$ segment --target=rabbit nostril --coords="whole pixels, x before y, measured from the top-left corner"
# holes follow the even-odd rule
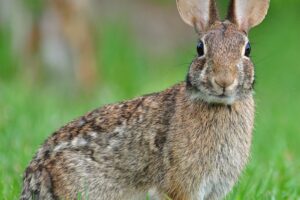
[[[232,85],[233,85],[234,81],[234,79],[230,78],[216,78],[214,81],[216,85],[217,85],[222,88],[224,89],[222,90],[224,90]]]

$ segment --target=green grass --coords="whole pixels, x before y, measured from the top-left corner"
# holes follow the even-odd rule
[[[20,192],[22,173],[39,146],[50,134],[62,125],[74,118],[104,104],[134,97],[142,94],[161,90],[184,78],[187,68],[187,62],[193,57],[195,44],[187,44],[186,50],[178,49],[176,54],[161,55],[153,58],[149,56],[135,44],[134,40],[126,26],[115,23],[108,23],[102,34],[101,49],[98,56],[102,58],[103,70],[103,82],[96,90],[88,94],[69,92],[64,88],[44,83],[34,86],[28,83],[17,72],[22,71],[21,66],[17,67],[13,56],[10,52],[8,33],[0,29],[0,164],[0,199],[17,199]],[[251,38],[253,49],[253,59],[256,64],[257,80],[256,95],[257,109],[252,154],[249,164],[238,184],[227,199],[300,199],[300,78],[300,64],[299,51],[300,42],[299,11],[300,3],[293,2],[288,5],[283,5],[277,0],[272,6],[268,17],[263,25],[251,32]]]

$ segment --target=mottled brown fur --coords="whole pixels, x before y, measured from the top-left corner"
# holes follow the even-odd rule
[[[219,171],[220,175],[231,176],[235,183],[239,173],[246,163],[251,141],[251,133],[253,121],[253,101],[251,97],[243,102],[237,102],[229,108],[221,105],[212,105],[202,102],[194,102],[189,98],[185,83],[181,83],[161,93],[139,98],[131,101],[106,106],[96,110],[66,125],[49,138],[41,148],[25,172],[23,199],[29,199],[31,192],[42,199],[47,199],[45,195],[50,194],[48,199],[59,197],[74,199],[79,192],[85,192],[85,180],[92,189],[103,186],[103,179],[111,182],[113,180],[118,186],[112,191],[129,187],[146,192],[150,187],[155,187],[175,199],[190,199],[191,191],[194,187],[192,183],[199,185],[202,176],[206,173],[220,167],[225,169]],[[74,140],[74,138],[82,138],[89,142],[81,146],[68,144],[55,152],[55,148],[60,144]],[[230,147],[239,149],[239,165],[235,166],[230,151]],[[231,133],[220,131],[220,127],[227,129],[237,129]],[[101,195],[96,191],[94,196],[92,190],[89,198],[94,199]],[[115,129],[123,124],[126,128],[119,132]],[[47,190],[44,195],[41,189],[44,185]],[[96,132],[96,137],[89,136],[90,132]],[[118,145],[111,145],[112,141],[118,141]],[[110,192],[109,187],[100,192]],[[27,185],[31,182],[37,188]],[[230,170],[226,169],[230,164]],[[90,175],[85,177],[86,172]]]
[[[222,22],[216,21],[208,28],[202,31],[200,36],[205,46],[205,55],[196,57],[190,67],[186,81],[160,92],[116,104],[107,105],[91,112],[67,124],[47,139],[29,165],[24,174],[24,183],[21,199],[76,199],[80,193],[89,199],[117,200],[124,199],[144,199],[148,191],[157,199],[167,199],[167,195],[174,200],[204,200],[221,199],[229,192],[237,181],[248,160],[250,152],[254,117],[253,85],[254,79],[254,68],[250,59],[244,56],[244,49],[247,38],[246,34],[239,30],[239,26],[229,21]],[[220,79],[226,82],[231,78],[234,83],[221,86],[214,83]],[[188,11],[186,7],[180,11],[183,17],[188,16],[183,13]],[[188,18],[184,21],[193,20],[193,18]]]

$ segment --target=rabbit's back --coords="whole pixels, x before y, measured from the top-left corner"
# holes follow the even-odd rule
[[[153,186],[161,182],[168,167],[168,159],[163,159],[165,155],[164,146],[170,125],[170,121],[175,112],[174,105],[179,85],[162,93],[152,94],[129,101],[118,104],[109,105],[91,112],[86,115],[71,122],[53,134],[38,151],[35,157],[26,170],[24,177],[24,184],[22,198],[33,194],[37,197],[46,199],[50,196],[55,199],[56,196],[62,197],[74,198],[76,197],[71,195],[89,194],[89,199],[94,199],[100,196],[104,199],[111,199],[129,196],[134,192],[129,190],[131,188],[136,190],[134,195],[138,195],[136,191],[140,191],[142,195],[146,195],[147,190]],[[44,187],[46,190],[40,189]]]

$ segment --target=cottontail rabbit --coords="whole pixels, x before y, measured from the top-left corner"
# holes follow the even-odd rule
[[[151,191],[159,199],[189,200],[194,199],[221,199],[232,189],[248,160],[251,142],[254,114],[253,88],[254,78],[254,67],[249,57],[250,47],[247,36],[249,29],[259,24],[266,15],[270,0],[232,0],[229,9],[227,20],[220,22],[214,0],[177,0],[179,11],[184,21],[195,28],[200,37],[197,49],[198,55],[192,62],[185,82],[180,83],[162,92],[140,97],[133,100],[107,106],[97,109],[78,119],[71,122],[52,135],[39,150],[27,169],[24,176],[24,184],[21,199],[75,199],[80,196],[85,199],[115,200],[120,199],[145,199],[147,192]]]

